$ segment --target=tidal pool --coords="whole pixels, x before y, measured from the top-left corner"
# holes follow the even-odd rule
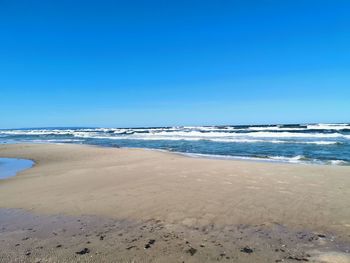
[[[0,158],[0,179],[4,179],[9,177],[14,176],[19,172],[26,169],[31,168],[34,164],[34,162],[30,160],[13,158]]]

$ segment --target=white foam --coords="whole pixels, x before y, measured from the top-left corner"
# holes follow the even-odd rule
[[[330,160],[329,163],[333,165],[343,165],[347,164],[347,162],[342,160]]]
[[[303,142],[296,142],[294,143],[309,144],[324,145],[329,145],[340,144],[339,142],[333,141],[305,141]]]
[[[262,137],[269,138],[273,137],[284,138],[346,138],[344,134],[338,133],[308,133],[278,132],[254,132],[246,134],[246,136],[251,137]]]
[[[350,130],[350,126],[347,124],[325,124],[319,123],[321,124],[313,124],[307,125],[308,130],[309,129],[322,130]]]
[[[302,138],[306,139],[321,138],[337,138],[350,139],[350,135],[345,135],[338,133],[303,133],[281,132],[256,132],[244,133],[210,132],[188,131],[190,132],[182,131],[167,132],[161,131],[163,132],[138,133],[134,133],[129,135],[123,135],[131,139],[146,139],[153,140],[151,139],[164,140],[194,140],[207,139],[219,141],[237,141],[238,139],[243,140],[262,139],[287,138]],[[315,142],[310,142],[316,144],[332,144],[336,142],[323,142],[319,143]],[[276,140],[277,143],[282,143],[284,142]]]
[[[302,163],[306,162],[307,159],[302,155],[298,155],[293,157],[277,156],[269,156],[268,159],[270,159],[284,162],[295,163]]]
[[[239,156],[223,155],[208,154],[192,153],[181,153],[180,151],[179,155],[180,154],[193,157],[201,157],[217,159],[222,159],[241,160],[271,162],[293,163],[296,164],[322,164],[341,165],[345,165],[349,163],[347,162],[342,160],[320,161],[322,160],[313,159],[309,159],[302,155],[292,156],[294,157],[280,156],[276,156],[254,157]]]
[[[82,138],[127,139],[154,140],[206,140],[228,142],[253,142],[290,143],[299,143],[290,141],[280,140],[281,139],[297,138],[306,139],[305,141],[300,140],[300,143],[326,145],[338,143],[333,141],[306,141],[310,139],[325,138],[331,138],[350,139],[350,135],[337,132],[330,133],[312,132],[292,132],[294,131],[306,128],[280,128],[279,126],[259,127],[249,127],[246,129],[238,129],[229,126],[225,127],[205,126],[193,127],[190,126],[186,127],[149,128],[97,128],[75,129],[43,129],[21,130],[0,130],[0,135],[29,135],[33,136],[54,135],[69,135]],[[309,127],[331,127],[335,130],[345,127],[350,127],[346,124],[317,124]],[[247,132],[238,132],[243,130]]]
[[[309,124],[305,126],[295,127],[284,127],[283,125],[267,126],[252,126],[248,127],[248,130],[265,131],[294,131],[311,130],[309,129],[316,130],[350,130],[350,125],[348,124],[325,124],[319,123],[321,124]]]
[[[256,127],[252,126],[254,127],[248,127],[248,130],[255,131],[299,131],[306,130],[306,128],[300,127],[293,127],[295,128],[289,127],[291,128],[287,127],[274,126],[260,127]],[[244,130],[243,128],[242,130]]]
[[[197,137],[182,137],[180,136],[176,137],[166,136],[168,137],[162,136],[141,136],[137,135],[131,136],[116,136],[110,137],[104,136],[88,135],[83,136],[85,137],[97,139],[101,139],[124,140],[133,140],[158,141],[162,140],[173,141],[198,141],[203,140],[215,142],[232,143],[263,143],[286,144],[305,144],[326,145],[330,145],[339,144],[339,142],[333,141],[301,141],[279,140],[258,139],[230,138],[219,138]]]
[[[236,156],[224,155],[204,154],[194,153],[181,153],[182,152],[178,153],[180,154],[193,157],[201,157],[219,159],[224,159],[241,160],[271,162],[276,162],[301,164],[322,163],[321,161],[313,160],[309,160],[304,157],[304,156],[300,155],[292,157],[280,156],[276,156],[256,157]]]

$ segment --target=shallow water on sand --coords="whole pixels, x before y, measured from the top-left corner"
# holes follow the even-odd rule
[[[0,158],[0,179],[4,179],[9,177],[14,176],[19,172],[21,171],[32,167],[34,163],[33,161],[24,159],[8,158]]]

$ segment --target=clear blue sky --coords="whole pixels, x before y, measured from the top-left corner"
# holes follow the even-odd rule
[[[350,122],[350,1],[331,0],[327,1],[317,0],[204,1],[179,0],[145,1],[82,1],[60,0],[56,1],[0,0],[0,128],[64,126],[106,126],[110,127],[181,125],[322,122]]]

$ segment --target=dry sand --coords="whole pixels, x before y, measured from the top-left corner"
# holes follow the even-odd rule
[[[137,149],[122,149],[75,145],[16,144],[0,146],[0,157],[17,157],[35,160],[36,166],[11,178],[0,181],[0,222],[3,227],[1,231],[0,258],[3,262],[51,262],[84,261],[101,262],[210,262],[220,260],[230,262],[292,262],[299,261],[322,262],[349,262],[350,236],[350,167],[333,166],[281,164],[192,158],[169,153]],[[65,249],[55,247],[55,243],[65,243]],[[86,253],[81,255],[76,253],[87,247]],[[85,226],[74,225],[77,220]],[[72,228],[69,234],[62,229]],[[56,235],[52,236],[53,229],[57,229]],[[90,240],[92,235],[98,241]]]

